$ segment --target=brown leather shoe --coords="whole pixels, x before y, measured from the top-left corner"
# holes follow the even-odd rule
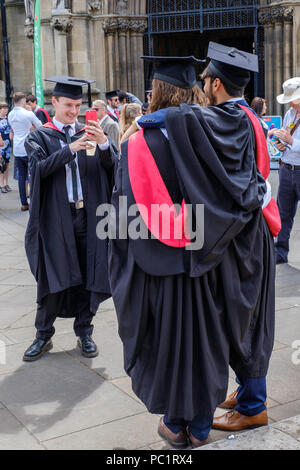
[[[216,429],[228,431],[237,431],[245,429],[250,429],[258,427],[268,425],[268,418],[267,411],[265,410],[258,414],[253,416],[248,416],[240,414],[238,411],[234,410],[228,412],[221,416],[214,418],[212,428]]]
[[[22,205],[21,207],[21,211],[25,211],[29,210],[29,205]]]
[[[185,430],[180,431],[177,433],[173,433],[165,424],[163,420],[163,417],[161,417],[159,422],[158,429],[158,434],[164,439],[173,447],[177,449],[182,449],[188,446],[188,442],[187,435]]]
[[[187,431],[188,437],[191,443],[192,448],[196,448],[200,447],[209,443],[209,438],[203,441],[201,441],[195,438],[189,429],[187,427]]]
[[[230,394],[226,397],[225,401],[218,405],[218,407],[228,409],[233,409],[238,405],[237,398],[236,398],[238,393],[236,389],[235,391]]]

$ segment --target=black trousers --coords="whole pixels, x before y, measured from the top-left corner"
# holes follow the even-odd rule
[[[85,289],[87,257],[87,228],[86,213],[84,208],[78,210],[71,206],[72,219],[77,248],[77,252],[82,276],[84,285],[70,287],[64,291],[48,295],[43,298],[42,302],[38,304],[35,325],[37,331],[36,338],[47,341],[55,334],[54,322],[57,317],[75,317],[74,324],[74,331],[76,336],[83,337],[92,334],[93,330],[92,320],[94,315],[90,310],[90,299],[91,293]]]

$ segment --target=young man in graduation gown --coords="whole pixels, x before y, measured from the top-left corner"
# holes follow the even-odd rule
[[[274,331],[274,285],[275,271],[273,237],[262,211],[267,192],[265,180],[257,168],[255,157],[255,135],[252,123],[244,110],[234,103],[227,102],[206,108],[184,104],[174,107],[174,96],[185,98],[184,92],[197,84],[192,65],[178,59],[174,62],[169,58],[147,58],[158,63],[154,74],[151,110],[157,112],[139,119],[139,124],[144,124],[144,130],[136,133],[122,147],[122,158],[119,164],[113,200],[119,217],[122,235],[111,241],[109,257],[110,282],[119,322],[119,331],[124,347],[125,369],[132,379],[133,390],[151,412],[165,415],[159,422],[158,433],[175,447],[182,448],[188,444],[188,437],[194,447],[206,443],[212,425],[215,408],[226,398],[229,364],[234,369],[241,383],[252,379],[264,382],[273,345]],[[128,207],[135,202],[143,214],[145,207],[162,204],[169,205],[174,224],[185,223],[185,205],[189,204],[193,210],[187,216],[192,219],[193,234],[205,227],[203,247],[187,235],[179,239],[165,238],[151,217],[143,217],[143,222],[152,236],[147,239],[124,238],[124,202],[119,206],[119,196],[127,196]],[[254,425],[266,424],[265,395],[256,394],[255,413],[259,416]],[[196,215],[198,204],[204,204],[204,220]],[[237,87],[240,95],[251,75],[246,72],[247,80]],[[127,217],[128,230],[133,221]],[[175,213],[173,203],[179,204]],[[251,382],[245,390],[251,389]]]
[[[75,317],[74,328],[82,354],[87,357],[95,357],[98,353],[97,346],[92,338],[93,325],[92,321],[100,303],[110,296],[107,261],[107,241],[98,239],[96,235],[96,210],[99,205],[110,201],[112,177],[113,158],[112,149],[98,122],[90,122],[86,127],[78,123],[77,119],[82,102],[82,86],[86,84],[90,87],[90,82],[70,77],[58,76],[47,80],[56,83],[53,93],[52,103],[55,109],[55,115],[52,122],[31,133],[25,144],[30,163],[31,177],[31,205],[30,216],[25,236],[25,247],[31,270],[37,281],[37,290],[36,339],[26,351],[23,358],[26,362],[38,359],[53,347],[51,339],[55,331],[53,324],[57,317]],[[86,154],[91,148],[95,148],[94,156]]]

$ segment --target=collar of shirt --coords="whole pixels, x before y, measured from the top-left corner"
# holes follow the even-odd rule
[[[111,114],[116,115],[116,111],[118,110],[112,108],[109,106],[107,106],[107,109]]]
[[[70,134],[71,136],[75,134],[75,123],[71,124],[65,124],[59,121],[57,121],[54,117],[53,120],[53,124],[61,131],[63,131],[63,129],[65,126],[69,126],[71,127]]]
[[[231,98],[225,101],[226,102],[234,102],[239,101],[245,99],[242,97],[235,97]]]

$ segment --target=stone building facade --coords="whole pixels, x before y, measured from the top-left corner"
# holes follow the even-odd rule
[[[120,89],[132,92],[143,100],[144,94],[144,74],[143,63],[139,58],[143,53],[143,38],[148,26],[148,11],[150,2],[146,0],[41,0],[41,31],[43,74],[44,77],[60,74],[96,79],[96,83],[92,90],[94,97],[104,97],[105,90]],[[283,114],[284,108],[276,103],[276,97],[281,91],[282,82],[292,76],[300,76],[300,1],[285,1],[257,0],[259,11],[258,20],[264,29],[265,96],[268,102],[268,113],[273,114]],[[31,92],[34,80],[33,47],[33,10],[34,0],[6,0],[5,5],[9,43],[10,73],[12,86],[15,91]],[[0,80],[0,94],[3,93],[3,68],[1,63]],[[45,84],[45,95],[48,102],[50,97],[50,85]],[[172,0],[175,6],[177,0]]]

